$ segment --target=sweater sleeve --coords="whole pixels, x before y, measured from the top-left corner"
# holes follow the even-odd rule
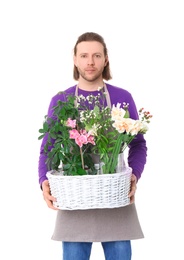
[[[129,146],[128,159],[128,164],[132,169],[133,174],[135,174],[137,178],[137,180],[139,180],[144,169],[144,167],[146,163],[147,152],[146,141],[143,135],[144,134],[138,134],[132,141]]]
[[[46,172],[47,174],[48,168],[46,164],[47,156],[44,152],[44,147],[47,141],[48,137],[47,133],[42,140],[40,148],[40,152],[38,162],[38,173],[39,183],[41,187],[42,182],[47,179]],[[62,91],[58,93],[54,96],[52,98],[49,105],[47,115],[49,118],[53,118],[54,120],[53,110],[54,112],[53,107],[57,105],[58,100],[62,101],[66,101],[66,95],[70,94],[74,94],[75,88],[77,86],[73,86],[63,91]],[[50,149],[52,148],[51,146]]]
[[[39,183],[41,187],[42,182],[47,179],[46,172],[47,174],[48,168],[46,163],[47,157],[47,156],[44,151],[44,147],[46,143],[48,138],[48,134],[46,134],[43,138],[41,143],[40,150],[39,158],[38,163],[38,171]],[[53,107],[58,104],[57,103],[58,100],[62,100],[63,99],[63,95],[62,95],[58,93],[58,94],[54,96],[51,100],[49,105],[48,110],[47,116],[51,118],[54,118],[53,113]],[[51,147],[50,148],[51,150]]]
[[[138,134],[131,142],[129,145],[128,158],[128,164],[132,169],[133,174],[135,174],[137,178],[137,180],[139,180],[144,169],[146,162],[147,154],[147,150],[146,141],[143,134]],[[136,105],[133,98],[131,94],[130,93],[129,100],[129,106],[130,118],[135,119],[139,119],[138,111],[136,107]]]

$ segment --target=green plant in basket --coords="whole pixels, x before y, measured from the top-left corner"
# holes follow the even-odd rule
[[[44,151],[47,155],[47,160],[46,162],[49,170],[58,170],[61,164],[64,175],[74,175],[97,174],[97,169],[92,159],[92,155],[98,155],[101,163],[102,163],[103,173],[115,173],[118,160],[118,155],[125,150],[128,145],[138,133],[145,134],[148,129],[147,125],[150,121],[151,116],[149,112],[145,112],[142,108],[139,111],[141,118],[140,120],[134,120],[129,117],[128,104],[124,103],[122,109],[119,102],[111,108],[105,105],[105,93],[99,91],[99,95],[96,96],[90,95],[86,97],[82,96],[76,97],[72,95],[66,95],[66,101],[58,101],[57,105],[53,108],[53,117],[47,117],[46,115],[42,128],[38,130],[41,134],[38,138],[39,140],[46,136],[47,136],[47,141],[44,147]]]

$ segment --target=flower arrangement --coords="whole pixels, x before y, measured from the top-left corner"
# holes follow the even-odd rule
[[[143,108],[139,110],[140,120],[134,120],[129,117],[128,104],[124,103],[122,108],[120,102],[110,108],[105,105],[105,93],[99,91],[99,95],[96,96],[90,95],[86,97],[82,96],[77,97],[72,95],[66,95],[66,101],[58,101],[57,105],[53,108],[53,117],[45,116],[42,128],[38,130],[41,135],[37,138],[40,140],[47,134],[47,141],[44,147],[44,151],[47,155],[47,162],[48,170],[58,170],[61,165],[64,176],[65,175],[83,175],[90,174],[94,175],[99,173],[99,166],[100,164],[103,174],[115,173],[118,160],[118,155],[125,150],[138,133],[146,134],[148,128],[148,124],[152,115],[144,110]],[[96,155],[99,156],[99,164],[94,164],[92,155]]]

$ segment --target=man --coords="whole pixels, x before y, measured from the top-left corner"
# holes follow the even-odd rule
[[[63,249],[63,260],[88,260],[90,257],[92,242],[101,242],[103,247],[105,258],[107,260],[130,260],[132,255],[131,248],[131,239],[139,239],[144,237],[139,221],[136,210],[134,200],[137,182],[140,178],[145,166],[146,162],[147,151],[146,142],[142,134],[138,134],[136,138],[129,144],[128,164],[132,169],[131,190],[129,195],[131,203],[127,206],[118,208],[108,209],[73,210],[58,210],[54,232],[52,238],[54,240],[62,241]],[[66,94],[82,95],[86,97],[88,94],[98,95],[98,89],[103,87],[108,94],[109,100],[106,101],[112,104],[122,103],[124,102],[129,104],[129,109],[130,117],[134,119],[138,119],[138,114],[135,103],[130,93],[127,90],[105,83],[112,78],[111,76],[107,48],[103,38],[98,34],[92,32],[88,32],[80,35],[74,47],[74,68],[73,75],[78,84],[65,90]],[[47,141],[45,136],[41,145],[39,161],[39,182],[43,191],[43,196],[49,208],[56,209],[53,205],[55,198],[51,196],[48,181],[46,176],[47,168],[45,163],[46,157],[44,153],[44,145]],[[52,107],[56,105],[58,100],[63,100],[63,95],[59,93],[51,99],[48,111],[48,116],[52,116]]]

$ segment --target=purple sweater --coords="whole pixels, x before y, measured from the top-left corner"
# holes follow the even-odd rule
[[[140,178],[145,166],[146,162],[147,152],[146,141],[144,138],[143,134],[138,134],[132,141],[129,146],[128,159],[128,164],[132,169],[138,180]],[[112,105],[114,104],[121,103],[126,102],[124,103],[129,103],[129,111],[131,119],[139,119],[138,114],[136,106],[131,94],[126,90],[106,83],[107,89],[108,89]],[[44,146],[48,137],[45,136],[42,141],[40,149],[40,153],[38,165],[39,183],[41,185],[43,181],[47,179],[46,174],[48,170],[45,163],[46,159],[46,155],[44,153]],[[65,100],[65,96],[61,92],[52,97],[47,113],[48,117],[51,117],[53,112],[52,107],[56,105],[58,100]],[[87,95],[91,94],[96,95],[100,91],[86,91],[79,89],[78,91],[78,95],[82,95],[86,97]],[[76,85],[64,90],[68,94],[75,94]]]

